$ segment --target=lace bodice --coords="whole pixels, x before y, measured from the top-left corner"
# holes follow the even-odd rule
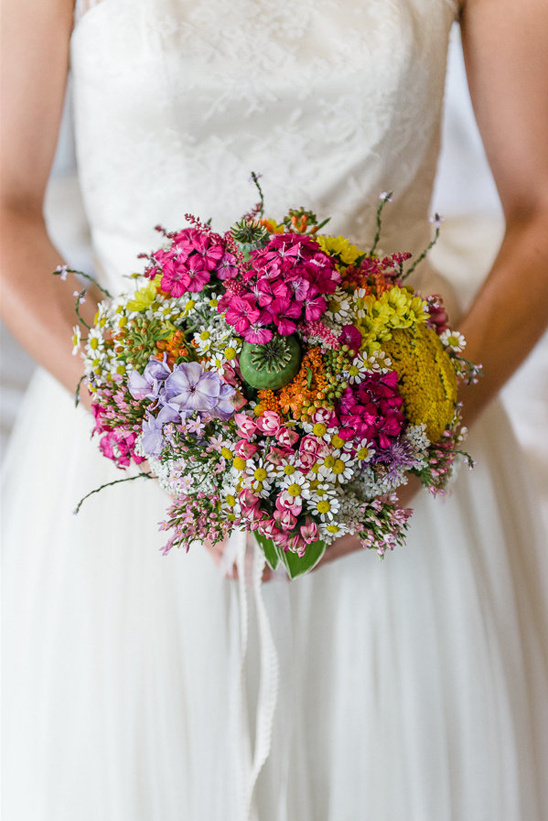
[[[284,0],[208,0],[207,4],[187,0],[84,0],[78,11],[72,43],[77,148],[84,197],[99,262],[111,284],[122,273],[137,269],[136,253],[152,249],[159,242],[152,228],[159,222],[171,230],[182,225],[187,211],[211,220],[221,230],[250,209],[257,197],[248,177],[252,170],[262,174],[269,215],[280,218],[289,206],[311,206],[321,217],[332,215],[331,231],[344,233],[362,244],[371,240],[378,193],[393,189],[395,197],[385,224],[382,247],[420,249],[429,233],[427,214],[436,165],[449,29],[457,13],[453,0],[301,0],[298,4]]]

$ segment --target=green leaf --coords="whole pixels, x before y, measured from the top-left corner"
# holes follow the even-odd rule
[[[272,570],[275,570],[279,562],[280,556],[278,551],[272,540],[271,540],[256,532],[254,533],[255,537],[258,543],[264,551],[267,562],[269,566]]]
[[[319,562],[325,553],[326,547],[325,542],[318,541],[307,545],[305,554],[301,557],[290,551],[286,551],[280,550],[282,560],[286,568],[290,578],[294,579],[312,570]]]
[[[308,545],[304,556],[300,557],[297,554],[290,551],[283,551],[283,549],[277,546],[269,539],[256,532],[255,537],[258,543],[264,551],[267,562],[271,569],[275,570],[281,559],[290,579],[294,579],[310,571],[316,566],[323,556],[327,547],[323,541],[318,541]]]

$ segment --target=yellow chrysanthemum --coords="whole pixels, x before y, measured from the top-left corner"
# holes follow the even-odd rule
[[[346,265],[353,265],[358,258],[364,254],[364,252],[352,244],[342,236],[334,237],[319,235],[314,237],[323,251],[329,254],[338,255],[342,262]]]
[[[127,302],[127,309],[130,311],[144,311],[153,303],[157,295],[157,290],[154,283],[149,281],[145,286],[136,291],[133,298]]]
[[[398,373],[399,381],[398,387],[404,402],[404,411],[412,424],[425,424],[427,437],[433,442],[437,441],[453,419],[457,397],[457,378],[451,359],[441,344],[435,331],[422,324],[414,327],[394,330],[391,339],[383,342],[383,349],[391,359],[393,369]]]

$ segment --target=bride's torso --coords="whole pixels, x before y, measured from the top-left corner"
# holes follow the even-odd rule
[[[386,249],[420,250],[429,238],[428,209],[437,160],[449,29],[456,15],[454,0],[278,0],[212,0],[202,3],[191,0],[94,0],[77,18],[72,41],[72,64],[78,161],[83,194],[99,264],[111,285],[123,274],[139,268],[135,255],[158,244],[153,228],[159,223],[171,230],[183,226],[185,213],[192,212],[222,230],[251,208],[258,197],[249,181],[251,170],[261,173],[268,214],[280,218],[290,207],[309,206],[322,217],[331,216],[330,232],[343,233],[358,243],[370,243],[379,192],[393,190],[395,199],[387,213],[381,246]]]

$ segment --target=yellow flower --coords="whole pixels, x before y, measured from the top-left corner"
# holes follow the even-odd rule
[[[397,329],[392,333],[392,338],[383,342],[383,349],[390,357],[393,369],[399,374],[398,387],[404,402],[404,410],[412,425],[425,424],[427,437],[433,442],[437,441],[453,419],[457,397],[457,379],[454,367],[451,359],[444,349],[435,331],[422,324],[411,328]]]
[[[379,296],[367,295],[357,300],[358,325],[363,337],[362,350],[367,350],[370,355],[375,348],[373,343],[390,339],[394,330],[406,328],[419,324],[425,324],[427,318],[421,298],[415,296],[406,288],[393,287]]]
[[[358,258],[365,253],[342,236],[334,237],[319,235],[314,237],[323,251],[330,255],[337,255],[345,265],[353,265]]]
[[[153,303],[157,295],[157,290],[154,283],[149,281],[146,285],[136,291],[133,298],[127,302],[127,310],[132,311],[144,311]]]

